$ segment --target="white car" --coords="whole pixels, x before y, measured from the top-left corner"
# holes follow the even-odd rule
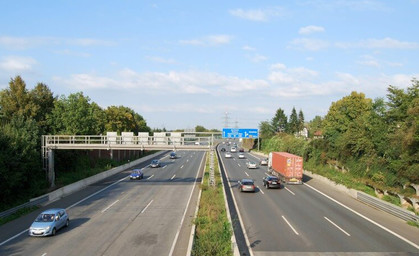
[[[268,159],[266,158],[267,159],[263,159],[260,161],[260,165],[268,165]]]
[[[256,169],[257,168],[257,164],[255,162],[251,161],[250,161],[246,163],[247,168],[250,169]]]
[[[244,159],[245,157],[243,153],[240,153],[238,156],[239,159]]]
[[[225,153],[225,158],[232,158],[232,154],[230,152],[226,152],[228,153]]]
[[[237,148],[235,147],[231,147],[230,151],[233,152],[237,152]]]

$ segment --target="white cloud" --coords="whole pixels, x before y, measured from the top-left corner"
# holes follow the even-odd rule
[[[254,21],[260,21],[265,22],[269,20],[270,18],[279,16],[283,16],[285,13],[283,8],[279,7],[271,7],[273,8],[257,9],[253,9],[245,10],[238,8],[240,9],[231,10],[229,11],[231,15],[244,19]]]
[[[229,35],[211,35],[197,39],[183,40],[178,41],[181,44],[199,46],[215,46],[230,43],[233,38],[233,36]]]
[[[359,48],[380,49],[384,48],[387,49],[418,49],[419,47],[419,43],[415,42],[405,42],[390,38],[386,37],[388,38],[378,39],[368,39],[353,43],[354,42],[341,42],[334,44],[339,48],[345,48],[343,49],[352,48]]]
[[[0,68],[9,72],[16,72],[32,70],[32,67],[37,64],[36,60],[30,57],[8,56],[10,57],[5,57],[1,60],[0,64]]]
[[[299,34],[305,35],[312,34],[318,32],[323,32],[326,30],[323,27],[311,25],[309,26],[303,27],[299,29]]]
[[[248,51],[255,51],[256,49],[247,45],[246,45],[242,47],[243,50]]]
[[[324,49],[329,47],[330,46],[329,42],[320,39],[302,38],[297,38],[290,42],[289,48],[299,49],[312,51],[316,51]]]

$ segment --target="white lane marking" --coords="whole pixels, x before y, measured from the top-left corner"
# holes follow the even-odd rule
[[[264,194],[263,190],[258,187],[260,186],[256,186],[262,194]]]
[[[130,176],[127,176],[113,183],[89,196],[81,200],[66,208],[66,210],[68,210],[77,205],[94,196],[100,193],[114,185],[115,185],[119,183],[125,179],[129,177]],[[12,240],[29,231],[29,229],[26,229],[16,235],[0,243],[0,247],[1,246]]]
[[[167,167],[167,165],[165,165],[162,167],[163,169]]]
[[[188,158],[186,162],[190,161],[189,160]]]
[[[101,211],[103,213],[109,209],[120,200],[117,200],[110,205]]]
[[[240,166],[242,165],[238,164],[239,167],[242,167]]]
[[[416,244],[407,239],[400,235],[394,232],[378,223],[372,220],[358,212],[354,210],[340,202],[334,199],[320,191],[313,187],[305,183],[302,183],[306,186],[307,186],[315,191],[343,207],[368,221],[377,226],[390,233],[416,248],[419,249],[419,245]]]
[[[46,256],[47,254],[48,253],[44,253],[43,255],[42,253],[42,256]]]
[[[245,170],[245,174],[249,177],[249,175]]]
[[[323,217],[332,224],[341,231],[348,236],[350,236],[350,234],[340,227],[325,216]]]
[[[185,166],[183,165],[179,168],[181,169]]]
[[[172,244],[171,249],[169,253],[169,256],[172,256],[174,251],[175,246],[177,242],[180,232],[182,226],[188,209],[191,201],[194,189],[195,189],[196,183],[197,182],[194,182],[188,201],[183,214],[182,219],[179,225],[174,239]],[[205,153],[203,156],[199,167],[195,178],[195,181],[198,179],[199,171],[200,169],[201,171],[202,165],[203,164],[205,157]],[[195,155],[195,152],[194,153]]]
[[[152,175],[151,176],[147,178],[147,180],[152,179],[150,178],[154,177],[154,174]]]
[[[294,232],[296,235],[300,235],[299,234],[294,228],[283,215],[282,217],[284,220],[290,227]]]
[[[290,193],[294,195],[296,194],[290,190],[289,189],[285,187],[286,190]]]
[[[174,179],[176,175],[173,175],[170,180],[173,180]]]
[[[148,207],[150,206],[153,201],[152,199],[141,212],[141,214],[145,212]]]

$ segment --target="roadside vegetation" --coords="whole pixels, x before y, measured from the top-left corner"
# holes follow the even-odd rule
[[[192,255],[201,256],[224,255],[228,256],[233,254],[232,249],[231,238],[232,234],[231,225],[227,217],[225,205],[225,201],[218,162],[216,155],[214,157],[215,164],[214,162],[215,185],[213,186],[209,185],[209,160],[210,162],[209,153],[207,156],[205,171],[201,188],[202,191],[197,218],[195,220],[196,230],[193,248],[192,251]]]
[[[303,112],[297,113],[294,107],[289,119],[282,109],[278,109],[272,120],[260,123],[261,151],[267,154],[272,151],[284,151],[303,156],[305,169],[326,177],[340,184],[374,195],[376,191],[387,192],[382,199],[400,206],[399,194],[408,199],[416,197],[416,191],[411,185],[419,183],[419,81],[413,78],[412,85],[403,90],[390,85],[387,91],[387,99],[380,98],[373,100],[368,98],[362,93],[354,92],[331,104],[328,113],[323,117],[318,116],[309,122],[305,122]],[[308,131],[308,138],[302,132],[305,127]],[[415,207],[406,207],[413,212]]]

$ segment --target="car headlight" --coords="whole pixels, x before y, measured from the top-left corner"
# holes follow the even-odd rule
[[[45,229],[48,231],[50,228],[50,226],[47,226]]]

